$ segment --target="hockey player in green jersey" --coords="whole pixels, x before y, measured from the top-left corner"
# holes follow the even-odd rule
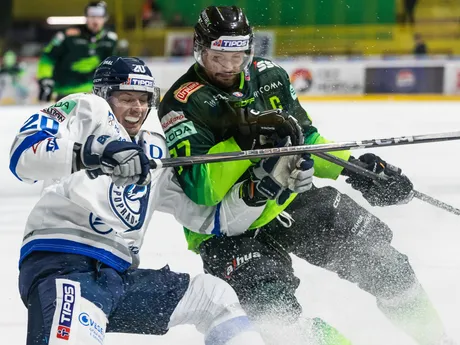
[[[17,55],[12,51],[8,49],[3,56],[3,60],[0,69],[0,104],[7,103],[9,100],[16,104],[25,104],[27,101],[28,91],[22,80],[25,74],[25,66],[17,61]],[[13,90],[11,99],[6,98],[4,93],[8,94],[8,90]]]
[[[72,93],[85,92],[91,92],[93,74],[96,68],[105,58],[114,54],[117,43],[117,34],[103,28],[107,18],[107,9],[104,1],[95,1],[90,3],[85,7],[86,25],[69,28],[56,34],[53,39],[44,49],[39,61],[37,75],[39,86],[39,101],[48,102],[51,98],[54,91],[57,95],[57,100]]]
[[[300,194],[291,193],[286,201],[286,192],[293,191],[268,169],[261,175],[259,170],[265,166],[253,160],[195,165],[176,169],[179,181],[186,194],[198,204],[218,205],[224,196],[238,188],[239,193],[235,196],[243,199],[249,207],[263,207],[260,217],[243,233],[232,236],[197,234],[185,229],[185,235],[190,249],[201,255],[206,272],[224,279],[233,286],[247,312],[255,319],[266,314],[279,318],[278,324],[290,322],[301,314],[301,307],[294,295],[300,281],[294,274],[289,252],[312,264],[330,270],[376,297],[378,307],[390,321],[421,345],[444,344],[445,338],[442,322],[416,276],[406,256],[391,246],[392,231],[386,224],[359,205],[348,196],[331,187],[315,188]],[[159,115],[172,157],[245,150],[283,143],[283,137],[289,137],[293,145],[328,143],[312,124],[312,120],[300,104],[286,72],[271,60],[253,57],[253,33],[242,10],[236,7],[219,7],[211,6],[201,12],[194,34],[194,54],[197,62],[178,80],[164,96],[159,109]],[[372,206],[385,206],[408,202],[413,196],[412,184],[409,179],[378,156],[369,153],[355,159],[348,150],[332,153],[374,172],[387,175],[388,181],[383,184],[376,184],[364,177],[314,156],[314,176],[336,180],[341,174]],[[302,127],[303,135],[297,135],[295,121]],[[322,344],[340,344],[325,338]],[[321,333],[321,323],[316,332]]]

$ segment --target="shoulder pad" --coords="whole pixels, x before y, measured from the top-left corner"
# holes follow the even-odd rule
[[[189,82],[182,84],[179,88],[174,91],[174,98],[180,102],[183,103],[187,103],[190,96],[192,94],[205,85],[198,83],[200,82],[192,81],[194,82]]]
[[[69,28],[65,31],[65,35],[68,36],[76,36],[80,35],[81,32],[80,29],[73,27],[74,28]]]
[[[107,33],[107,37],[112,40],[115,41],[119,40],[118,39],[118,37],[116,33],[112,31],[108,31]]]
[[[281,68],[279,65],[272,61],[267,59],[259,59],[261,60],[257,60],[253,61],[254,67],[255,68],[257,72],[263,72],[275,69],[275,70]]]
[[[62,31],[58,31],[53,38],[52,43],[54,45],[59,45],[65,39],[65,35]]]

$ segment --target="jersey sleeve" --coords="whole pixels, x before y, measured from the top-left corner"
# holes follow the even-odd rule
[[[117,47],[118,41],[118,37],[116,33],[112,31],[108,31],[107,33],[107,37],[111,43],[111,45],[112,46],[108,47],[108,52],[107,56],[117,55],[118,49],[118,45]]]
[[[285,94],[286,103],[285,110],[297,119],[304,130],[305,138],[304,143],[308,145],[323,144],[333,142],[323,137],[318,131],[316,127],[313,126],[311,117],[308,114],[303,108],[299,101],[294,88],[290,82],[288,74],[283,69],[285,81],[288,86],[285,90],[287,90],[289,94]],[[318,157],[314,155],[312,155],[314,162],[315,173],[313,174],[317,177],[324,178],[337,179],[343,169],[344,168],[340,166]],[[347,161],[351,154],[349,150],[345,150],[343,151],[334,151],[328,153]],[[284,108],[281,104],[280,107]]]
[[[38,63],[37,75],[37,79],[52,78],[54,69],[56,62],[61,56],[63,52],[64,48],[64,41],[66,37],[64,32],[58,32],[51,41],[43,50]]]
[[[155,197],[156,199],[156,210],[172,214],[181,225],[196,233],[210,235],[218,235],[222,234],[230,236],[237,235],[245,232],[256,219],[258,219],[264,209],[264,206],[256,207],[248,207],[240,196],[239,191],[240,184],[236,184],[225,196],[221,202],[214,206],[199,205],[191,200],[185,193],[179,184],[174,169],[170,168],[165,168],[152,171],[152,182],[156,189]],[[159,133],[142,130],[139,135],[139,144],[150,159],[159,159],[169,157],[165,140]]]
[[[226,140],[217,142],[211,130],[204,124],[198,121],[192,121],[191,119],[198,119],[201,107],[191,99],[187,106],[167,112],[161,119],[171,157],[200,155],[227,152],[242,151],[232,136]],[[210,206],[217,205],[252,163],[248,160],[205,164],[197,164],[189,166],[180,167],[176,169],[179,182],[187,196],[196,203]]]
[[[111,112],[110,107],[104,99],[91,94],[77,94],[65,98],[56,104],[37,112],[28,118],[17,133],[10,151],[10,170],[21,181],[32,183],[38,180],[56,179],[68,176],[72,171],[73,151],[75,143],[84,144],[88,136],[92,134],[96,135],[100,134],[117,135],[118,129],[114,127],[115,118]]]
[[[264,206],[256,207],[248,207],[239,195],[239,184],[234,185],[231,189],[218,204],[211,206],[201,205],[197,204],[187,197],[177,180],[176,175],[172,169],[166,169],[158,182],[161,189],[161,202],[159,203],[158,210],[172,214],[178,222],[190,231],[204,235],[219,235],[223,234],[229,236],[238,235],[244,233],[261,214],[264,210]]]

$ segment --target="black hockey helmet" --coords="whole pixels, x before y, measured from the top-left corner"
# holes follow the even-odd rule
[[[107,100],[108,101],[113,91],[135,91],[148,93],[149,111],[153,107],[158,108],[160,97],[160,91],[159,87],[155,86],[155,82],[151,72],[147,65],[140,59],[133,57],[126,57],[110,56],[100,63],[95,72],[93,78],[93,93]]]
[[[85,10],[84,12],[86,17],[108,17],[107,9],[107,5],[105,1],[91,1],[86,5]]]
[[[194,28],[194,55],[197,62],[204,67],[203,60],[203,54],[208,49],[217,51],[228,52],[244,52],[245,56],[244,60],[241,66],[241,71],[251,63],[253,56],[253,31],[242,9],[236,6],[209,6],[202,11]]]

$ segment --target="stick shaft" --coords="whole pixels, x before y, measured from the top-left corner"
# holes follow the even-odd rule
[[[423,135],[405,136],[380,139],[374,139],[358,141],[348,141],[314,145],[306,145],[252,150],[235,152],[227,152],[223,153],[170,158],[158,160],[152,160],[150,164],[152,168],[165,167],[174,167],[220,162],[280,156],[291,155],[306,153],[312,153],[337,151],[351,149],[362,149],[374,147],[381,147],[405,145],[456,140],[460,140],[460,131],[455,132],[439,133]]]

